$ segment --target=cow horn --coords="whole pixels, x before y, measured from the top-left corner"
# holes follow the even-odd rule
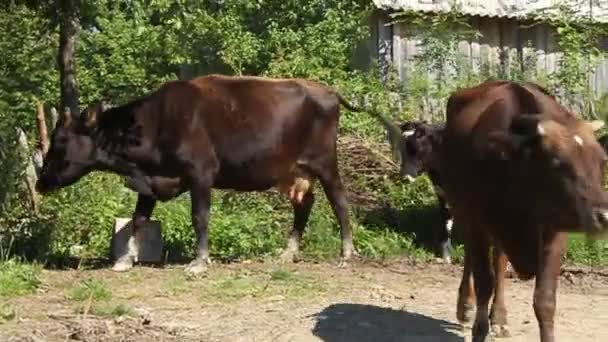
[[[96,125],[98,118],[99,114],[103,111],[103,105],[100,101],[90,105],[85,112],[85,126],[90,128]]]
[[[546,135],[546,131],[541,122],[539,122],[537,126],[537,132],[540,136],[544,136]]]

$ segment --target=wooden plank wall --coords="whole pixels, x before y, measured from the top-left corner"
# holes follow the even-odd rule
[[[532,62],[528,67],[543,71],[548,75],[555,72],[559,66],[560,55],[554,34],[555,30],[550,26],[543,24],[532,26],[528,23],[522,23],[512,19],[474,17],[469,21],[473,28],[478,30],[482,35],[479,39],[460,41],[458,45],[459,51],[462,56],[470,60],[474,71],[479,71],[482,64],[490,61],[491,68],[495,73],[501,65],[506,71],[506,76],[510,77],[511,68],[517,66],[522,60],[526,59]],[[391,59],[392,65],[396,67],[403,82],[407,82],[407,71],[415,59],[424,49],[420,41],[406,23],[395,24],[390,29],[385,26],[386,21],[379,21],[377,27],[378,56],[385,56]],[[597,66],[595,72],[588,76],[591,89],[599,96],[608,92],[608,60],[604,60]],[[608,49],[608,39],[603,48]],[[392,39],[386,36],[392,33]]]

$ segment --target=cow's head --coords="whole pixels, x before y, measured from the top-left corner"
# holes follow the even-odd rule
[[[506,137],[495,139],[494,143],[506,138],[508,148],[502,151],[502,158],[524,162],[512,164],[519,165],[518,182],[522,189],[538,202],[534,205],[545,207],[544,214],[554,216],[541,218],[562,225],[568,230],[580,230],[595,234],[608,230],[608,194],[603,187],[605,167],[608,156],[596,138],[594,132],[603,126],[603,121],[586,121],[571,117],[559,121],[546,114],[518,116],[514,118]],[[547,209],[548,203],[553,207]]]
[[[434,147],[440,138],[440,127],[430,124],[425,121],[407,121],[400,125],[401,134],[403,138],[401,149],[401,176],[411,181],[422,173],[429,170],[432,164]]]
[[[36,184],[36,189],[41,193],[47,193],[72,184],[92,170],[96,163],[96,151],[94,140],[91,135],[92,129],[96,122],[97,115],[102,112],[103,107],[101,103],[97,103],[90,106],[78,116],[70,115],[68,111],[60,118],[51,136],[50,147],[48,152],[44,159],[43,166],[38,180]]]

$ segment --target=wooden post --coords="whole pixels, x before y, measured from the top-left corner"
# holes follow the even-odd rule
[[[391,62],[392,60],[392,30],[393,26],[386,23],[386,18],[382,17],[379,17],[377,25],[378,25],[378,56],[379,54],[378,62],[380,69],[381,76],[383,81],[387,81]]]
[[[47,154],[49,147],[49,141],[47,128],[43,104],[39,100],[37,103],[37,113],[36,117],[39,136],[39,142],[43,157]]]
[[[57,110],[53,107],[50,109],[50,113],[51,123],[50,130],[54,130],[58,121],[58,114]]]
[[[22,151],[21,155],[26,161],[25,177],[26,184],[30,197],[32,208],[35,213],[38,213],[38,202],[39,198],[38,194],[35,189],[35,185],[37,180],[37,176],[35,167],[29,151],[26,134],[21,128],[17,128],[17,137],[18,143]]]

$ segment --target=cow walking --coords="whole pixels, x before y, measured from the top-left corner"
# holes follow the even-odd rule
[[[505,81],[487,81],[475,87],[463,89],[452,94],[448,101],[446,123],[438,149],[438,164],[444,192],[456,221],[465,231],[465,266],[460,287],[457,311],[459,319],[466,319],[474,296],[477,310],[473,326],[473,341],[485,341],[488,335],[490,324],[500,329],[507,326],[507,313],[504,297],[505,286],[504,273],[507,257],[521,279],[536,277],[533,308],[539,325],[541,342],[554,342],[554,319],[558,281],[562,256],[566,250],[567,232],[576,231],[594,235],[608,230],[608,195],[603,188],[603,177],[608,157],[593,134],[604,122],[587,122],[577,118],[557,102],[555,98],[536,84]],[[494,298],[490,312],[487,307],[493,294]],[[494,251],[492,260],[488,257],[492,246]]]
[[[133,218],[133,235],[149,219],[157,201],[168,201],[189,190],[192,203],[192,222],[196,235],[196,257],[185,270],[194,273],[204,272],[209,261],[208,229],[211,189],[232,189],[238,191],[263,191],[274,187],[289,195],[294,210],[294,222],[282,260],[292,260],[297,256],[301,239],[314,202],[313,181],[319,180],[339,223],[342,243],[341,253],[342,263],[350,259],[355,253],[349,220],[346,194],[337,168],[336,145],[340,103],[355,111],[336,91],[318,83],[300,79],[272,79],[257,77],[233,77],[218,75],[208,75],[185,81],[169,81],[149,95],[106,111],[98,104],[91,105],[78,117],[64,116],[52,134],[52,141],[37,184],[38,191],[46,193],[72,184],[91,171],[98,170],[113,172],[127,177],[127,185],[139,194]],[[115,261],[113,270],[124,271],[132,268],[135,250]]]
[[[425,121],[407,121],[399,124],[404,145],[402,158],[404,167],[401,170],[403,177],[411,181],[416,177],[425,173],[429,176],[439,203],[440,217],[443,228],[438,237],[438,245],[441,259],[447,263],[451,263],[452,242],[451,241],[453,221],[450,211],[441,187],[441,181],[434,158],[436,154],[434,147],[438,142],[441,137],[441,132],[443,128],[443,124],[430,124]]]

